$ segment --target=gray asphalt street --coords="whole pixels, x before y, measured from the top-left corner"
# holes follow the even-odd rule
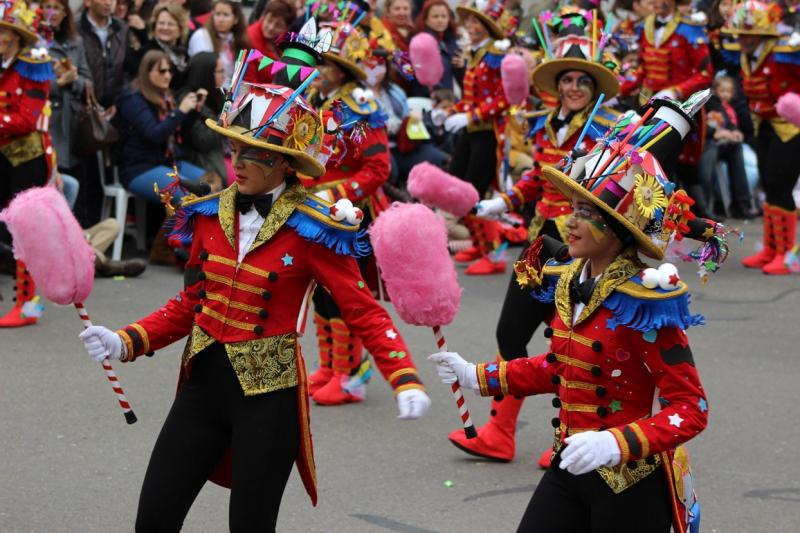
[[[88,359],[77,336],[82,328],[74,309],[50,304],[39,326],[0,333],[0,532],[132,532],[140,486],[153,444],[173,398],[182,342],[129,365],[116,365],[117,372],[140,422],[128,427],[100,367]],[[283,502],[278,530],[294,532],[398,532],[405,533],[513,531],[542,473],[534,467],[536,458],[551,442],[551,398],[529,398],[521,413],[516,460],[508,464],[485,463],[466,456],[447,441],[447,432],[457,427],[458,415],[447,387],[437,382],[433,366],[424,359],[435,347],[431,331],[397,324],[411,348],[434,403],[426,419],[414,422],[398,420],[389,387],[379,378],[372,380],[365,403],[341,407],[311,407],[320,493],[318,507],[312,508],[296,473],[292,474]],[[738,258],[752,250],[761,228],[754,224],[743,226],[749,236],[721,272],[703,287],[690,264],[680,265],[681,276],[693,287],[693,311],[705,314],[708,325],[687,332],[709,399],[710,427],[689,445],[703,514],[702,532],[790,533],[800,531],[800,392],[800,276],[770,278],[738,266]],[[99,280],[86,305],[95,323],[116,328],[149,313],[180,288],[182,277],[172,269],[153,267],[137,280]],[[481,278],[460,276],[465,289],[459,316],[444,332],[451,348],[473,361],[494,359],[494,331],[508,276]],[[208,483],[188,515],[184,530],[190,532],[226,532],[228,491]],[[489,402],[468,392],[466,397],[477,424],[487,419]],[[10,305],[12,279],[1,277],[2,310]],[[315,360],[315,339],[309,330],[304,343],[307,359]],[[545,340],[539,330],[530,346],[531,354],[546,350]]]

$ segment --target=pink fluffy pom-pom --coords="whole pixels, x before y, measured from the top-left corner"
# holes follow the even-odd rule
[[[427,162],[423,162],[414,166],[409,173],[407,187],[410,194],[428,205],[441,209],[459,218],[469,213],[479,200],[478,192],[473,185],[447,173],[438,167]]]
[[[430,34],[424,32],[418,34],[412,38],[409,44],[409,54],[416,78],[420,84],[430,88],[439,83],[442,79],[444,70],[437,40]]]
[[[24,263],[44,296],[55,303],[66,305],[84,301],[90,294],[93,286],[95,253],[86,241],[82,230],[61,193],[53,187],[30,188],[17,195],[0,215],[0,220],[6,223],[13,239],[15,257]]]
[[[800,126],[800,96],[796,93],[786,93],[778,99],[776,108],[779,115],[796,126]]]
[[[447,249],[447,231],[443,219],[422,204],[410,204],[394,203],[388,210],[380,214],[370,228],[369,232],[374,252],[390,297],[400,317],[409,324],[431,327],[450,324],[458,311],[462,289],[458,283],[457,275]]]
[[[525,61],[522,56],[515,54],[508,54],[503,59],[501,65],[502,83],[506,99],[510,105],[519,105],[523,103],[529,94],[529,72]]]

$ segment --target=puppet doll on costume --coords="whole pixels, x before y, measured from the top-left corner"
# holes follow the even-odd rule
[[[553,259],[542,265],[534,254],[515,266],[522,284],[538,287],[536,298],[554,304],[555,315],[545,334],[551,338],[549,352],[533,357],[473,365],[451,351],[432,355],[443,381],[480,391],[481,395],[512,395],[555,394],[552,405],[560,411],[552,421],[555,432],[552,463],[541,480],[521,520],[519,531],[602,531],[659,533],[697,531],[700,509],[693,490],[684,443],[706,428],[708,404],[684,330],[703,323],[703,317],[690,314],[688,288],[669,262],[652,269],[639,260],[638,252],[659,261],[676,232],[688,232],[689,197],[668,180],[663,165],[678,157],[693,116],[709,96],[704,90],[682,104],[660,98],[654,100],[656,127],[642,126],[623,144],[624,136],[611,135],[586,156],[576,158],[570,169],[546,168],[543,175],[572,202],[573,212],[567,224],[569,259],[561,263]],[[661,410],[652,411],[656,394]]]
[[[99,361],[107,357],[129,362],[188,336],[183,354],[177,395],[152,452],[139,500],[137,531],[178,530],[207,477],[231,489],[229,517],[231,531],[274,531],[282,495],[294,463],[312,501],[316,503],[316,478],[309,421],[306,369],[299,343],[305,323],[308,297],[316,283],[327,288],[341,311],[342,319],[374,355],[377,367],[396,393],[400,418],[420,418],[430,405],[406,345],[387,313],[365,287],[355,258],[370,251],[359,228],[360,212],[354,206],[334,205],[308,193],[293,173],[318,178],[326,169],[319,159],[327,136],[320,115],[300,94],[313,78],[313,71],[297,89],[283,85],[243,83],[248,64],[245,60],[236,66],[234,79],[218,122],[208,119],[205,125],[231,141],[236,182],[220,193],[187,201],[176,211],[172,236],[191,245],[183,290],[155,312],[115,332],[97,325],[80,334],[90,355]],[[301,46],[308,55],[319,54],[313,47]]]
[[[764,217],[763,249],[741,261],[745,267],[761,269],[764,274],[787,275],[792,262],[797,263],[796,240],[798,214],[792,192],[800,174],[800,160],[797,156],[800,146],[800,126],[790,122],[778,114],[776,107],[779,98],[788,93],[800,93],[800,32],[785,38],[780,37],[777,27],[781,17],[781,9],[778,5],[750,0],[736,5],[723,32],[736,35],[738,43],[725,43],[724,52],[735,62],[740,62],[744,91],[757,128],[755,147],[758,156],[759,174],[767,197],[763,207]]]
[[[505,127],[505,112],[508,106],[503,90],[501,70],[502,60],[511,43],[507,38],[516,25],[516,21],[504,9],[502,0],[477,0],[469,5],[460,5],[455,8],[462,18],[470,40],[470,49],[467,53],[467,67],[463,82],[463,96],[453,107],[444,125],[447,131],[459,134],[451,160],[449,173],[473,184],[482,198],[491,187],[502,191],[502,186],[497,182],[499,174],[499,163],[502,159]],[[464,221],[470,232],[473,246],[456,254],[455,261],[470,264],[465,272],[470,275],[489,275],[505,272],[505,259],[494,254],[499,238],[498,226],[496,221],[468,214]]]
[[[36,47],[39,38],[36,32],[40,16],[22,0],[0,2],[0,55],[3,69],[0,73],[0,178],[0,209],[4,208],[17,193],[29,188],[46,184],[52,171],[54,154],[48,132],[50,109],[48,99],[53,72],[50,57],[45,47]],[[0,318],[0,327],[19,327],[36,324],[42,308],[37,302],[35,283],[21,261],[16,261],[16,301],[12,309]],[[10,245],[11,238],[4,224],[0,223],[0,241]]]
[[[366,228],[389,204],[381,186],[388,180],[390,172],[389,146],[385,114],[379,107],[372,92],[361,84],[368,77],[363,67],[373,61],[373,44],[360,29],[343,22],[329,24],[333,36],[331,50],[323,54],[324,64],[320,66],[320,75],[313,83],[314,94],[310,100],[330,120],[338,124],[334,146],[323,175],[316,177],[300,176],[304,185],[316,195],[346,209],[359,208],[363,214],[362,228]],[[368,356],[364,352],[364,340],[348,328],[326,287],[317,287],[313,296],[316,329],[320,356],[319,367],[309,378],[309,390],[315,403],[323,405],[337,405],[359,402],[365,398],[367,382],[372,372]],[[383,292],[374,259],[371,252],[358,260],[368,291],[378,296]]]
[[[595,139],[602,137],[616,122],[618,115],[613,109],[603,106],[591,114],[601,94],[607,102],[618,94],[619,84],[613,71],[602,61],[595,61],[591,55],[592,41],[584,35],[591,12],[572,7],[560,9],[554,27],[560,34],[553,44],[554,57],[534,68],[532,77],[534,86],[540,91],[557,98],[558,105],[555,109],[533,114],[530,134],[534,140],[534,169],[524,175],[520,181],[495,198],[480,201],[477,206],[477,216],[491,218],[510,210],[518,210],[530,202],[536,202],[536,214],[528,231],[532,239],[544,234],[560,241],[567,238],[566,222],[571,213],[570,202],[555,186],[543,179],[542,170],[558,164],[575,150],[584,154],[594,146]],[[512,273],[496,330],[499,357],[504,361],[527,356],[527,346],[538,326],[551,313],[551,306],[531,298],[531,289],[517,285],[516,276]],[[478,430],[478,438],[466,439],[460,430],[451,431],[449,438],[454,445],[472,455],[507,462],[514,458],[516,421],[524,399],[506,395],[492,401],[489,423]],[[545,469],[549,463],[550,452],[546,450],[539,462]],[[551,256],[546,253],[540,257],[547,261]]]

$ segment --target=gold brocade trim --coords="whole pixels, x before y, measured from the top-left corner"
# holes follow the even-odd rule
[[[416,389],[424,391],[426,390],[422,384],[418,383],[408,383],[410,384],[405,384],[398,387],[393,390],[394,394],[396,395],[406,390]]]
[[[15,138],[6,144],[0,147],[0,152],[6,157],[13,167],[15,167],[32,160],[44,154],[44,150],[42,140],[42,132],[35,131],[27,135]],[[8,179],[4,176],[3,179]]]
[[[395,379],[403,375],[412,374],[417,375],[416,369],[412,368],[403,368],[396,371],[390,375],[387,381],[391,384]]]
[[[295,210],[306,198],[306,191],[301,184],[297,183],[289,186],[273,205],[271,209],[248,252],[249,253],[266,242],[274,236],[281,227],[285,224],[289,217]]]
[[[226,325],[232,326],[241,329],[248,331],[253,331],[255,328],[255,324],[251,324],[239,321],[226,317],[220,313],[209,308],[203,305],[201,312],[206,315],[219,321]]]
[[[207,279],[213,281],[255,294],[260,295],[264,292],[264,289],[256,286],[247,284],[242,282],[234,281],[230,278],[210,272],[204,272]]]
[[[760,56],[756,59],[755,69],[751,70],[750,60],[746,54],[742,53],[740,56],[740,64],[745,77],[751,77],[753,71],[758,71],[764,62],[771,53],[777,42],[776,38],[765,40]]]
[[[560,385],[567,389],[578,389],[582,390],[595,391],[597,388],[598,385],[586,382],[566,380],[560,377]]]
[[[150,352],[150,345],[149,336],[146,330],[142,326],[137,323],[133,323],[129,326],[138,332],[142,340],[143,346],[143,353],[147,353]]]
[[[619,429],[615,428],[608,429],[615,438],[620,449],[621,453],[621,463],[624,463],[628,461],[630,457],[630,451],[629,446],[625,437]]]
[[[797,126],[787,121],[781,117],[777,117],[769,120],[776,134],[780,138],[781,142],[785,143],[789,141],[797,135],[800,134],[800,127]]]
[[[206,295],[206,299],[219,302],[231,308],[249,312],[258,315],[262,310],[261,308],[243,303],[229,300],[228,298],[220,294],[208,292]]]
[[[545,217],[536,210],[535,215],[531,220],[528,229],[528,240],[531,242],[535,240],[539,235],[546,221]]]
[[[645,457],[649,456],[649,441],[645,435],[641,428],[636,422],[628,424],[628,425],[634,432],[638,438],[642,446],[642,451],[641,456]]]
[[[598,473],[615,494],[618,494],[634,485],[649,475],[660,467],[662,461],[659,455],[652,455],[653,464],[649,464],[643,459],[634,461],[635,465],[631,468],[628,461],[613,467],[608,467],[602,466],[597,469]]]
[[[123,362],[129,362],[135,360],[136,356],[134,352],[133,343],[128,333],[123,330],[117,330],[116,332],[120,337],[126,348],[126,354],[125,359],[120,360]]]
[[[582,129],[588,120],[588,117],[592,110],[592,106],[588,106],[581,111],[575,114],[568,125],[568,130],[563,138],[564,142],[559,144],[557,132],[552,128],[551,121],[558,116],[559,109],[553,110],[546,119],[545,126],[548,137],[554,146],[559,147],[565,143],[578,131]],[[562,155],[567,152],[559,153],[557,151],[552,155]]]
[[[228,357],[236,373],[245,396],[250,396],[280,390],[298,385],[298,376],[296,352],[296,333],[289,333],[254,340],[227,344],[225,346]]]
[[[573,340],[578,343],[588,347],[591,347],[594,341],[587,337],[573,332],[557,329],[553,329],[553,336],[555,337]]]
[[[230,245],[234,251],[238,250],[235,238],[236,202],[238,191],[237,185],[235,183],[220,193],[219,200],[218,217],[220,225]]]
[[[669,40],[681,21],[681,17],[677,14],[675,14],[665,27],[662,36],[661,41],[656,49],[659,50],[661,46]],[[645,35],[649,43],[656,47],[655,36],[655,25],[656,15],[652,14],[646,18],[644,27]]]
[[[498,363],[499,371],[499,377],[500,381],[501,391],[504,396],[509,394],[508,390],[507,373],[507,361],[501,361]]]
[[[182,356],[182,363],[185,367],[194,356],[215,342],[215,339],[209,335],[201,328],[195,324],[192,329],[184,349]]]
[[[638,258],[635,246],[630,246],[619,255],[612,262],[604,271],[596,283],[588,304],[585,306],[574,325],[579,324],[593,313],[600,305],[615,289],[641,270],[645,266]],[[572,328],[572,305],[569,287],[575,277],[579,276],[586,260],[579,259],[572,262],[564,273],[560,277],[557,284],[555,295],[555,301],[556,309],[561,319],[567,327]]]
[[[212,254],[208,256],[207,260],[229,266],[235,269],[237,268],[268,279],[270,272],[245,263],[240,264],[233,260],[222,256]]]
[[[566,226],[568,221],[571,216],[570,214],[558,216],[553,219],[560,236],[563,242],[568,242],[568,237],[569,231]]]
[[[568,403],[561,401],[561,408],[566,411],[573,412],[596,413],[598,406],[599,405],[583,404]]]
[[[594,365],[581,360],[564,355],[560,354],[555,354],[557,361],[589,371],[596,365]]]
[[[476,369],[477,373],[479,387],[481,396],[489,396],[488,386],[486,381],[485,368],[487,364],[483,363],[478,364]]]

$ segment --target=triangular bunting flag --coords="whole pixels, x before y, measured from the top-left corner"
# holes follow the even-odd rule
[[[247,62],[249,63],[257,60],[262,58],[264,56],[263,55],[260,51],[256,49],[252,49],[249,54],[247,58]]]
[[[259,71],[263,70],[265,67],[270,66],[273,62],[272,58],[267,57],[263,57],[260,62],[258,68]]]
[[[315,69],[312,67],[300,67],[300,81],[304,81]]]
[[[289,81],[292,81],[295,76],[300,72],[301,68],[300,66],[296,65],[286,65],[286,68],[288,76]]]
[[[271,72],[273,76],[279,72],[288,65],[280,61],[275,61],[272,67]]]

